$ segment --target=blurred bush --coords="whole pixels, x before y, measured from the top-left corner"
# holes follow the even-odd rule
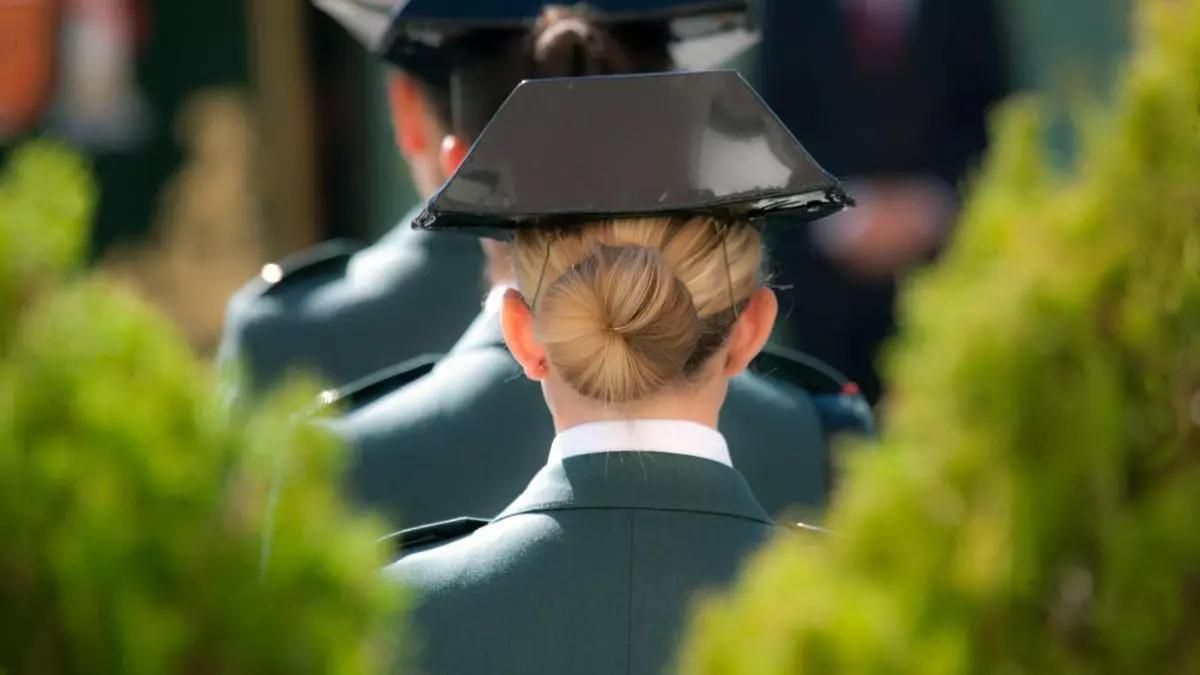
[[[94,185],[79,159],[63,148],[47,145],[38,148],[16,152],[6,167],[0,183],[0,332],[0,346],[4,345],[14,326],[16,313],[39,288],[58,279],[78,266],[86,249],[89,223],[96,197]]]
[[[818,542],[782,538],[751,565],[734,595],[705,604],[681,661],[685,673],[1200,673],[1200,336],[1200,0],[1158,0],[1142,4],[1135,51],[1110,112],[1082,115],[1080,164],[1070,175],[1053,175],[1042,155],[1039,110],[1029,101],[1011,105],[998,124],[996,145],[972,195],[958,239],[942,265],[925,276],[907,297],[905,328],[889,362],[895,392],[882,448],[855,456],[828,523],[837,534]]]
[[[0,671],[8,675],[27,673],[371,673],[385,668],[395,647],[390,616],[400,602],[375,573],[383,561],[375,522],[350,514],[338,495],[342,450],[310,425],[292,424],[291,412],[311,400],[312,388],[297,387],[235,426],[221,410],[207,374],[167,322],[130,297],[78,271],[95,195],[88,173],[78,158],[58,146],[42,143],[18,151],[0,179],[0,483],[0,515],[5,539],[0,549]]]

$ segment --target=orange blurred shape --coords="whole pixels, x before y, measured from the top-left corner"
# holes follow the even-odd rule
[[[30,130],[37,122],[50,97],[56,45],[57,0],[0,0],[0,138],[9,137]]]

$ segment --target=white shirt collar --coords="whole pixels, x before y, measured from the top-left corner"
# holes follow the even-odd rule
[[[570,457],[594,453],[613,452],[658,452],[694,456],[718,462],[733,467],[725,437],[716,430],[698,423],[680,420],[636,419],[589,423],[573,427],[558,434],[552,443],[548,463],[556,463]]]

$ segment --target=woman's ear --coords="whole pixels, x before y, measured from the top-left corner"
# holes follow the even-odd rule
[[[521,366],[527,378],[533,381],[542,381],[549,373],[545,348],[536,338],[534,327],[534,318],[531,310],[519,292],[513,288],[505,292],[501,313],[501,326],[505,342],[513,356]]]
[[[752,360],[760,353],[771,335],[778,312],[777,299],[772,289],[764,287],[754,292],[735,323],[730,335],[729,346],[724,372],[726,376],[731,377],[744,371]]]
[[[469,146],[465,140],[455,134],[449,134],[444,137],[440,148],[439,161],[442,172],[446,177],[451,177],[464,160],[469,150]]]
[[[401,73],[393,73],[388,76],[387,92],[391,113],[394,133],[397,146],[406,157],[411,158],[430,153],[436,141],[429,136],[428,112],[425,100],[418,85],[411,77]]]

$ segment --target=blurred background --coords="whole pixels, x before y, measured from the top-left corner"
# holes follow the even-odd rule
[[[0,0],[0,160],[24,140],[44,134],[65,139],[91,156],[100,181],[100,205],[91,260],[171,315],[202,355],[215,350],[227,297],[270,260],[329,238],[374,239],[394,225],[417,198],[394,147],[384,90],[386,71],[332,20],[301,0],[205,0]],[[752,80],[798,137],[828,169],[847,180],[863,206],[843,219],[775,241],[776,275],[787,314],[778,339],[815,353],[859,380],[873,400],[881,392],[870,361],[891,328],[895,288],[913,268],[932,262],[951,233],[957,192],[986,142],[983,120],[996,99],[1018,91],[1040,91],[1064,117],[1076,100],[1105,94],[1125,47],[1129,0],[762,0],[756,7],[763,40],[732,64]],[[1065,162],[1073,152],[1066,134],[1051,133],[1045,141]]]

